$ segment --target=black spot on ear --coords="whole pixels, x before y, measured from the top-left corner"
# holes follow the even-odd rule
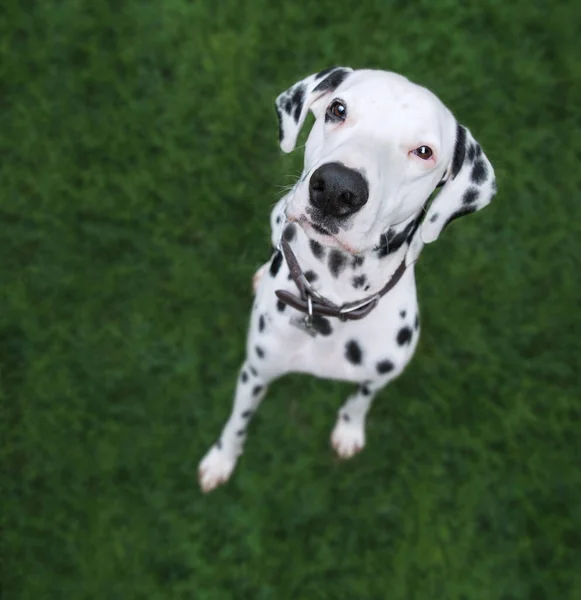
[[[259,332],[263,332],[265,327],[265,320],[263,315],[260,315],[258,325]]]
[[[415,330],[418,330],[419,328],[420,323],[419,314],[417,314],[415,319],[414,326]]]
[[[283,237],[286,241],[290,243],[294,238],[296,233],[296,227],[293,223],[289,223],[285,228],[283,232]]]
[[[386,374],[390,372],[394,369],[394,365],[391,361],[386,359],[377,363],[376,368],[378,373],[381,374]]]
[[[255,397],[259,395],[262,391],[263,390],[263,386],[262,385],[258,385],[254,387],[252,391],[252,395]]]
[[[430,222],[433,223],[439,218],[439,214],[438,213],[434,213],[430,218]]]
[[[406,314],[406,310],[401,310],[400,313],[401,318],[405,318]]]
[[[464,162],[466,150],[466,129],[459,124],[457,124],[456,140],[453,158],[452,167],[451,177],[455,178],[461,167]]]
[[[256,346],[255,349],[256,354],[258,357],[259,358],[263,359],[265,354],[264,351],[260,346]]]
[[[350,421],[350,417],[347,413],[343,413],[341,416],[341,417],[344,422],[348,422]]]
[[[475,148],[475,152],[476,158],[478,158],[483,154],[481,146],[478,144],[476,144]]]
[[[471,204],[477,200],[480,194],[478,190],[475,188],[471,187],[466,190],[466,191],[463,196],[463,203],[466,204]]]
[[[356,289],[360,288],[364,286],[367,280],[367,276],[363,274],[363,275],[353,277],[352,282],[353,287]]]
[[[463,216],[476,212],[476,207],[472,206],[466,206],[452,214],[448,219],[444,226],[443,225],[442,231],[454,220]]]
[[[333,71],[325,78],[314,88],[313,92],[327,91],[331,91],[336,89],[346,78],[349,74],[349,71],[339,68]]]
[[[285,308],[286,308],[286,304],[279,299],[278,301],[277,299],[277,310],[280,312],[284,312]]]
[[[324,256],[325,252],[323,247],[320,243],[315,240],[310,239],[309,242],[310,247],[311,251],[316,258],[321,260]]]
[[[476,146],[472,144],[471,144],[468,149],[467,154],[467,160],[470,160],[468,161],[473,162],[474,159],[476,154]]]
[[[251,373],[253,376],[257,376],[258,375],[257,371],[253,366],[249,366],[249,369]]]
[[[320,315],[314,315],[312,318],[312,325],[315,330],[319,333],[324,336],[329,336],[332,332],[332,328],[329,319],[326,318]]]
[[[242,371],[240,377],[240,379],[242,383],[246,383],[248,380],[248,375],[246,371]]]
[[[357,365],[361,364],[362,360],[362,352],[361,348],[357,342],[351,339],[346,345],[346,350],[345,355],[348,361],[353,364]]]
[[[353,270],[354,269],[363,265],[365,256],[357,255],[353,257],[352,266]]]
[[[334,249],[330,252],[329,256],[328,265],[331,273],[336,279],[340,273],[345,267],[346,260],[344,254],[338,250]]]
[[[284,105],[284,110],[290,115],[292,111],[292,107],[293,107],[292,101],[290,97],[286,97]]]
[[[281,251],[277,250],[272,258],[269,271],[271,276],[274,277],[278,274],[283,258]]]
[[[311,283],[317,280],[318,279],[318,275],[313,271],[311,270],[309,270],[305,272],[304,275],[308,282]]]
[[[278,132],[279,142],[282,142],[283,138],[282,118],[282,114],[278,107],[275,107],[276,113],[277,113],[278,123]]]
[[[303,106],[304,102],[305,94],[305,85],[299,85],[294,91],[292,98],[292,102],[295,107],[293,116],[296,123],[298,123]]]
[[[472,181],[477,184],[481,184],[485,182],[487,178],[488,174],[488,170],[485,163],[483,159],[477,159],[472,169],[471,176]]]
[[[407,344],[409,344],[412,338],[412,329],[406,326],[400,329],[398,333],[396,338],[397,342],[400,346]]]
[[[253,411],[251,410],[245,410],[245,411],[241,413],[242,418],[247,419],[248,419],[253,415]]]
[[[340,67],[337,66],[333,66],[325,69],[317,73],[315,79],[318,80],[322,78],[336,69]]]

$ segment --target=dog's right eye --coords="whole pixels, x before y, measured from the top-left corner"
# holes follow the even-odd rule
[[[344,103],[339,100],[333,100],[329,105],[327,109],[326,114],[327,118],[331,120],[338,121],[336,120],[344,121],[346,117],[347,113],[347,109]]]

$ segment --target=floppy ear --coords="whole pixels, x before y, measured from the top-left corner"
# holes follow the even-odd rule
[[[430,243],[436,240],[447,225],[456,218],[475,212],[489,204],[497,190],[493,167],[478,144],[467,129],[458,124],[453,159],[448,171],[449,175],[441,190],[432,202],[422,223],[420,230],[421,239],[425,243]]]
[[[287,153],[291,152],[295,147],[298,134],[313,103],[322,96],[335,90],[354,69],[344,67],[332,67],[304,79],[298,82],[277,97],[275,105],[279,121],[279,138],[281,149]]]

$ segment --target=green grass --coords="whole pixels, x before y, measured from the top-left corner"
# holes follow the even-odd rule
[[[350,0],[307,3],[219,0],[18,2],[6,0],[0,9],[0,317],[3,600],[52,599],[196,599],[572,600],[581,597],[580,286],[581,192],[579,184],[581,80],[575,3],[488,0],[478,3]],[[418,352],[405,374],[380,395],[371,414],[366,451],[352,462],[338,463],[327,442],[337,409],[350,386],[291,375],[274,385],[252,428],[246,452],[231,483],[208,497],[200,495],[196,479],[197,463],[219,431],[229,411],[236,373],[243,356],[252,273],[268,254],[268,211],[303,160],[299,152],[287,157],[279,153],[273,103],[275,96],[299,78],[333,64],[396,70],[435,91],[482,143],[496,170],[500,192],[489,209],[454,224],[423,256],[417,271],[424,329]]]

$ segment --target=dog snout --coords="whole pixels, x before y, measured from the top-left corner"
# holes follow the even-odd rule
[[[368,185],[362,174],[337,162],[325,164],[316,169],[311,176],[309,183],[309,194],[311,204],[320,210],[323,216],[329,216],[343,218],[355,213],[365,205],[368,199]]]

